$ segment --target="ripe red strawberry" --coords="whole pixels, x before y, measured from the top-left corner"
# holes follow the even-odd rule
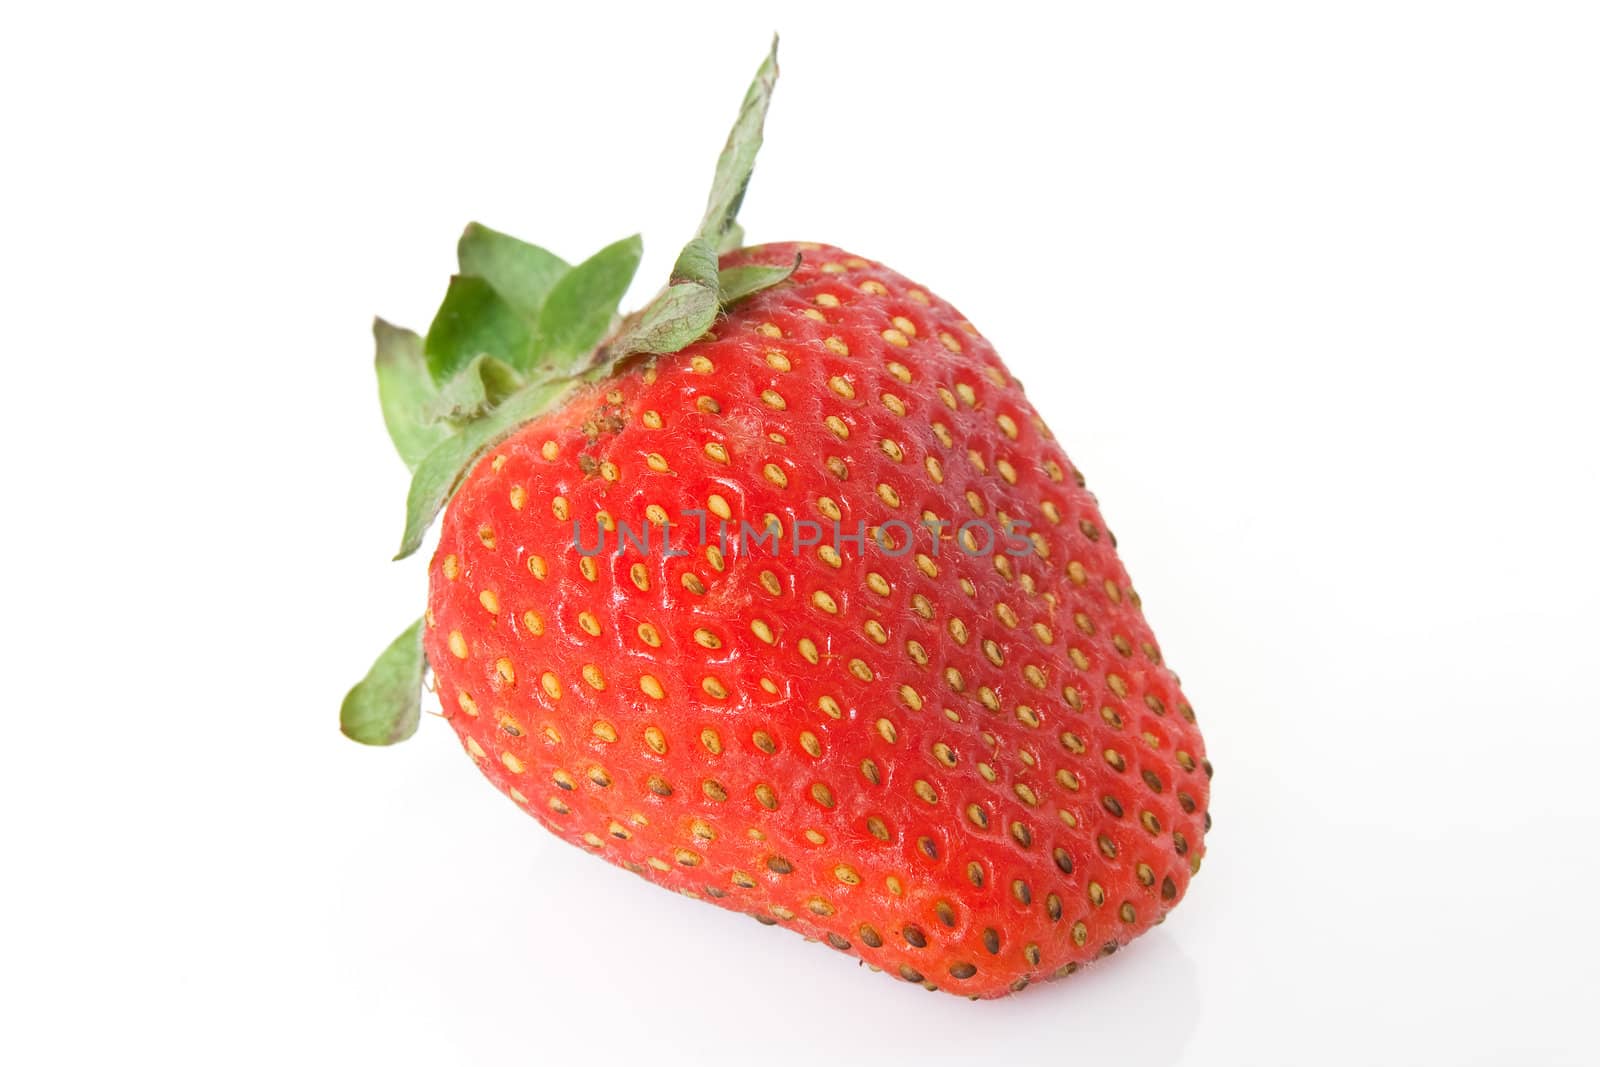
[[[422,352],[396,331],[379,330],[387,414],[422,483],[438,449],[468,468],[444,514],[424,624],[403,636],[346,703],[345,729],[360,740],[391,741],[414,728],[419,636],[446,716],[485,775],[554,833],[654,882],[792,928],[914,983],[986,998],[1071,971],[1157,924],[1182,896],[1203,855],[1210,769],[1192,711],[1164,663],[1092,494],[987,341],[949,304],[881,265],[820,244],[772,244],[728,253],[711,269],[703,241],[731,225],[775,69],[768,60],[726,154],[705,231],[686,251],[667,294],[600,345],[576,349],[582,383],[540,369],[552,347],[547,309],[521,314],[500,255],[481,294],[458,278]],[[682,343],[641,346],[635,339],[671,316],[652,310],[708,287],[724,310],[677,329]],[[394,368],[449,361],[457,378],[437,389]],[[452,417],[431,425],[399,417],[395,399]],[[523,320],[531,359],[505,347]],[[463,262],[494,259],[467,247],[486,231],[468,231]]]

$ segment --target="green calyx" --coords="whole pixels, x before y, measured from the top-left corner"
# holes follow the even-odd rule
[[[412,476],[398,560],[416,552],[433,522],[482,453],[524,423],[558,407],[582,385],[608,377],[625,359],[674,353],[704,335],[729,304],[787,279],[799,262],[780,267],[752,266],[718,270],[718,254],[739,247],[744,235],[736,220],[762,139],[762,128],[778,72],[775,41],[757,72],[720,157],[704,216],[696,233],[678,257],[667,285],[643,309],[619,317],[619,304],[633,280],[643,250],[639,236],[622,239],[574,266],[543,249],[475,223],[468,226],[458,245],[458,269],[424,338],[378,319],[374,326],[379,393],[386,428]],[[382,745],[405,739],[416,729],[424,667],[420,625],[413,625],[381,655],[366,678],[349,692],[341,710],[341,729],[355,741]]]

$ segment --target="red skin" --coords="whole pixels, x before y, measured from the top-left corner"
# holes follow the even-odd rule
[[[804,260],[789,282],[746,299],[704,340],[586,390],[563,410],[525,426],[479,461],[447,509],[432,569],[426,647],[445,713],[486,777],[557,835],[664,886],[787,926],[900,976],[963,995],[990,998],[1069,971],[1146,931],[1181,899],[1203,853],[1211,765],[1176,676],[1165,667],[1094,498],[991,347],[954,308],[884,267],[820,245],[778,244],[734,252],[722,265]],[[1001,514],[1028,523],[1044,548],[999,537],[992,553],[968,555],[946,528],[937,559],[926,527],[903,556],[842,542],[836,562],[789,546],[797,520],[819,521],[830,546],[829,498],[846,533],[897,518],[915,526],[925,513],[960,524],[976,517],[969,489],[998,536]],[[573,518],[592,548],[599,510],[639,531],[652,503],[668,513],[676,556],[615,549],[586,561],[574,545]],[[683,513],[718,493],[733,513],[728,549],[717,567]],[[757,526],[778,515],[787,542],[776,557],[738,544],[738,521]],[[903,348],[883,337],[897,315],[915,325]],[[645,674],[660,682],[660,700],[640,688]],[[584,680],[587,665],[603,674],[603,691]],[[829,387],[834,375],[851,384],[853,399]],[[849,431],[843,440],[824,423],[832,415]],[[713,441],[727,450],[726,464],[705,451]],[[640,635],[640,623],[653,625],[659,648]],[[548,671],[560,696],[553,700],[540,682]],[[720,754],[701,740],[715,729]]]

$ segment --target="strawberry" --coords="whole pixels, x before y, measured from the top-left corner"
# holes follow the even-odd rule
[[[462,266],[426,339],[379,324],[379,374],[389,428],[415,472],[404,552],[415,548],[436,510],[444,510],[426,610],[346,699],[342,724],[356,740],[386,744],[415,730],[426,664],[446,717],[482,774],[553,833],[656,883],[795,930],[911,982],[974,997],[995,997],[1074,970],[1160,922],[1182,897],[1203,856],[1211,769],[1192,711],[1156,645],[1094,497],[989,343],[952,305],[877,262],[810,242],[729,248],[777,67],[768,57],[723,156],[705,222],[655,302],[614,326],[610,316],[637,261],[637,241],[619,242],[577,266],[477,226],[462,239]]]

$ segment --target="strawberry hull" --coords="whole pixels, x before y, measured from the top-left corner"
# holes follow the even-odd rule
[[[423,646],[447,717],[485,776],[556,835],[664,886],[797,930],[901,978],[963,995],[990,998],[1075,969],[1146,931],[1180,901],[1203,855],[1211,769],[1191,709],[1162,658],[1093,496],[987,341],[949,304],[883,266],[826,246],[775,243],[723,256],[721,268],[801,262],[789,279],[740,301],[705,337],[670,355],[635,358],[486,451],[450,501],[433,561]]]

